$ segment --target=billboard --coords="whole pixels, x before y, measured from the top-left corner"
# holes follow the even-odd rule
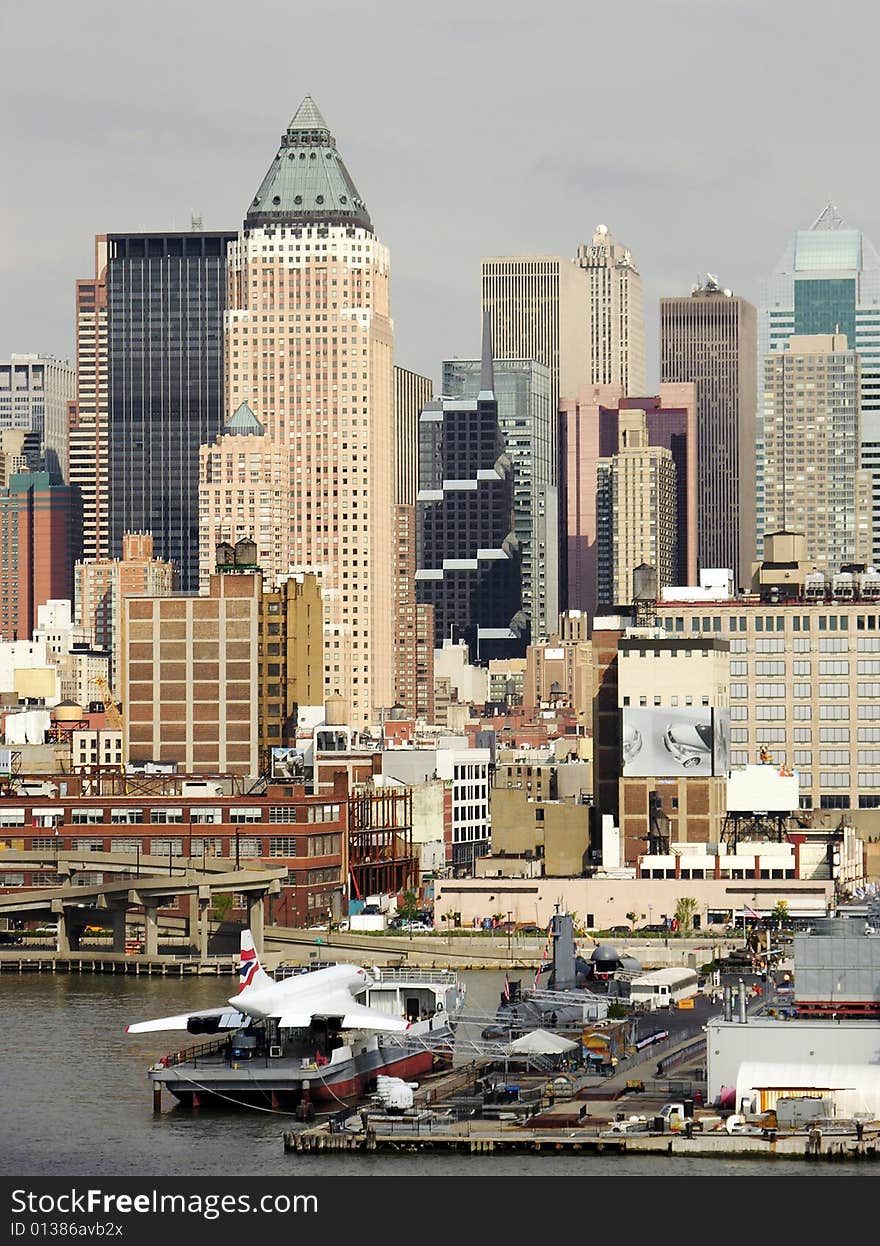
[[[727,812],[758,813],[791,813],[799,809],[799,776],[797,771],[791,771],[771,765],[758,764],[731,771],[727,787]]]
[[[273,780],[291,780],[303,781],[305,764],[304,752],[301,748],[293,747],[273,747],[270,751],[270,775]]]
[[[729,767],[729,711],[702,707],[625,707],[622,712],[622,777],[707,777],[727,774]]]

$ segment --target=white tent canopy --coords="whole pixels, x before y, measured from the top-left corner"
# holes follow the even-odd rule
[[[577,1047],[577,1043],[562,1036],[543,1029],[537,1029],[523,1035],[519,1038],[507,1045],[505,1050],[508,1055],[518,1054],[531,1055],[548,1055],[559,1054],[573,1050]]]

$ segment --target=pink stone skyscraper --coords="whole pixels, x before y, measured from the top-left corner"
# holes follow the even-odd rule
[[[325,690],[345,697],[353,725],[364,726],[393,701],[395,436],[389,252],[375,235],[368,211],[343,163],[329,129],[311,97],[307,95],[283,136],[277,153],[251,203],[243,227],[228,256],[229,292],[226,319],[226,408],[233,413],[245,402],[285,457],[289,570],[314,572],[320,576],[325,615]]]

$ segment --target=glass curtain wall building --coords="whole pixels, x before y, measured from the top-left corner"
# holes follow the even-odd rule
[[[522,556],[522,609],[529,619],[532,642],[546,638],[556,631],[558,618],[559,540],[557,469],[553,453],[554,439],[550,368],[531,360],[495,360],[493,366],[499,423],[514,473],[514,529]],[[474,359],[455,359],[442,362],[442,393],[449,398],[476,399],[480,389],[481,361]]]
[[[791,335],[845,334],[849,348],[857,350],[861,359],[861,466],[872,473],[873,562],[880,563],[880,255],[861,230],[850,228],[831,203],[808,229],[796,232],[776,268],[762,286],[758,323],[759,390],[758,394],[757,555],[762,558],[765,527],[763,425],[765,404],[764,361],[768,353],[787,350]]]
[[[176,564],[180,591],[197,592],[199,551],[198,494],[200,444],[211,442],[222,427],[224,412],[223,320],[226,303],[226,252],[236,234],[195,231],[190,233],[109,235],[106,273],[108,356],[108,517],[110,556],[120,557],[124,531],[151,531],[157,557]]]

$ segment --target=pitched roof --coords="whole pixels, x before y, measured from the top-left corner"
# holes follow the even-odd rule
[[[373,232],[369,214],[336,148],[335,140],[314,100],[306,95],[281,139],[280,147],[247,212],[244,228],[280,224],[348,224]]]
[[[227,420],[224,426],[223,434],[244,435],[264,435],[265,431],[264,427],[257,418],[247,403],[242,402],[238,408]]]

